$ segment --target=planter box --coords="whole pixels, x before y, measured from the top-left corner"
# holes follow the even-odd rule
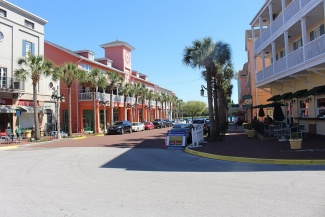
[[[289,139],[291,149],[301,149],[302,145],[302,139]]]
[[[248,137],[255,137],[255,130],[246,130],[246,133]]]

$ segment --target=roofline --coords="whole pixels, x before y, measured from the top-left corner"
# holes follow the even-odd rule
[[[116,42],[111,42],[100,45],[103,48],[112,47],[116,47],[123,46],[127,47],[130,51],[135,50],[135,48],[129,44],[125,42],[119,41],[114,41]]]
[[[57,48],[58,49],[63,50],[63,51],[68,53],[80,59],[84,60],[88,62],[94,63],[94,64],[102,66],[106,68],[111,69],[123,74],[127,74],[126,72],[116,69],[112,67],[110,67],[94,60],[91,60],[75,53],[72,51],[59,45],[53,43],[46,40],[44,40],[44,43],[47,43]]]
[[[258,18],[260,14],[263,10],[264,12],[265,7],[268,5],[270,0],[267,0],[256,14],[250,23],[250,25],[251,25],[256,22],[257,16]]]
[[[25,15],[25,17],[37,22],[43,25],[47,24],[48,22],[48,21],[40,17],[36,16],[36,15],[21,8],[7,1],[0,1],[0,5],[11,10],[20,14]]]

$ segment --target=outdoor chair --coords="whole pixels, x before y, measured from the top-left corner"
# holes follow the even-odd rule
[[[306,138],[307,130],[305,129],[305,125],[301,124],[299,124],[298,127],[298,132],[300,135],[302,139],[304,134],[304,138]]]
[[[264,135],[272,136],[271,135],[271,130],[269,125],[265,124],[264,125]]]

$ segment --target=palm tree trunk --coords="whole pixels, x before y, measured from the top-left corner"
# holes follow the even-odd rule
[[[145,122],[143,121],[144,119],[144,99],[142,99],[142,110],[141,114],[142,112],[142,117],[141,122]]]
[[[114,126],[113,125],[113,117],[114,119],[113,112],[114,107],[113,98],[113,91],[111,88],[110,93],[110,127]]]
[[[40,138],[39,122],[38,117],[38,112],[37,95],[37,85],[35,84],[33,84],[33,97],[34,113],[34,126],[35,124],[34,133],[35,135],[34,136],[35,140],[39,140]]]
[[[93,117],[94,115],[93,120],[93,133],[95,134],[97,133],[96,124],[96,94],[94,89],[93,91]]]
[[[127,96],[124,95],[124,119],[127,120],[127,111],[126,106]]]
[[[210,126],[210,138],[211,140],[215,140],[217,135],[216,128],[215,119],[213,113],[213,108],[212,91],[212,86],[211,82],[212,80],[211,71],[211,67],[205,67],[207,68],[206,72],[207,71],[206,75],[207,77],[207,85],[208,103],[209,116]]]
[[[71,86],[68,86],[68,136],[71,136],[72,134],[72,118],[71,103]]]

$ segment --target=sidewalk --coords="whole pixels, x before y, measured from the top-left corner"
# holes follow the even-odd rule
[[[325,136],[319,135],[312,135],[314,134],[307,135],[307,138],[303,140],[302,149],[296,150],[291,150],[289,142],[279,142],[278,140],[262,141],[256,137],[252,138],[248,138],[244,133],[242,126],[238,126],[237,131],[232,124],[230,125],[224,141],[212,142],[203,143],[202,147],[187,149],[186,152],[197,155],[210,158],[246,162],[272,163],[273,162],[277,163],[308,164],[325,164]]]

